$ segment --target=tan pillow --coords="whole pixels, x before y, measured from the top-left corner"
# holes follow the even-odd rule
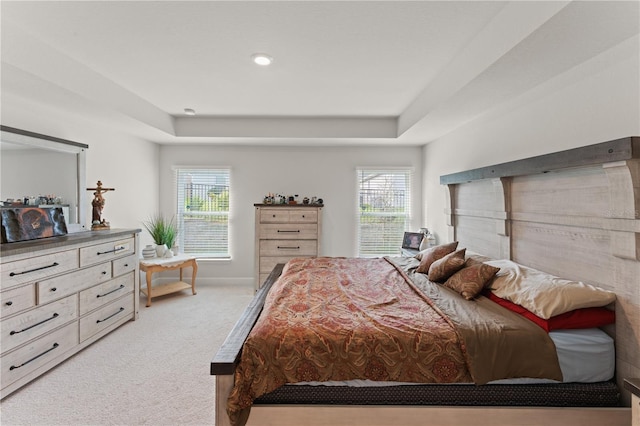
[[[444,283],[445,286],[459,293],[468,300],[472,300],[482,291],[485,286],[494,276],[500,269],[496,267],[482,263],[475,263],[469,266],[469,260],[467,260],[467,266],[456,272]]]
[[[455,251],[458,245],[458,241],[433,247],[426,250],[420,252],[414,257],[421,261],[420,264],[416,270],[416,272],[424,273],[428,273],[430,267],[433,262]]]
[[[489,287],[496,296],[510,301],[525,308],[543,319],[548,319],[554,316],[580,308],[597,307],[605,306],[615,301],[616,295],[612,292],[590,285],[581,282],[564,279],[530,268],[518,264],[510,260],[493,260],[485,263],[500,268]]]
[[[444,281],[460,269],[465,265],[465,253],[466,249],[461,249],[447,255],[442,258],[437,260],[432,263],[427,274],[430,281],[436,281],[434,282]]]

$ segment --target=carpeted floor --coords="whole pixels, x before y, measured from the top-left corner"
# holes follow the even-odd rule
[[[42,376],[5,398],[0,404],[0,422],[3,426],[16,425],[214,425],[214,376],[209,375],[209,362],[253,296],[253,289],[248,287],[199,286],[195,297],[188,291],[153,299],[152,307],[145,308],[146,298],[141,297],[139,321],[127,323]]]

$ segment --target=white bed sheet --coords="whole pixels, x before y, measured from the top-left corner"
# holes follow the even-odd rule
[[[615,349],[613,339],[598,327],[589,329],[563,330],[552,331],[548,334],[555,344],[561,369],[563,374],[563,382],[568,383],[576,382],[587,383],[606,381],[614,377],[615,365]],[[414,385],[416,383],[394,382],[379,382],[368,380],[352,380],[348,381],[310,382],[295,383],[299,385],[348,386],[354,387],[377,386]],[[545,383],[558,383],[554,380],[542,379],[518,378],[516,379],[506,379],[489,382],[493,384],[522,384]]]
[[[615,373],[615,351],[614,340],[602,330],[597,328],[590,329],[564,330],[551,331],[549,335],[555,343],[564,382],[580,382],[587,383],[605,381],[611,379]]]

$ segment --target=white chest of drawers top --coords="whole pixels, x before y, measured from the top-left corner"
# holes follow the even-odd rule
[[[279,205],[255,204],[256,214],[256,289],[262,284],[275,265],[279,263],[285,263],[293,257],[309,257],[318,256],[320,252],[322,213],[323,205]]]
[[[139,230],[105,230],[82,232],[65,236],[2,245],[0,264],[0,316],[1,340],[0,355],[1,397],[7,395],[126,322],[137,318],[139,305],[138,240]]]

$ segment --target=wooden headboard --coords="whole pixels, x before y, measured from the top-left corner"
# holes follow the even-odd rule
[[[592,284],[616,293],[616,325],[605,329],[616,340],[616,377],[626,404],[630,405],[630,393],[623,389],[623,378],[640,377],[640,137],[628,137],[607,142],[507,163],[441,176],[440,183],[447,186],[447,219],[450,241],[460,241],[460,246],[496,259],[511,259],[518,263],[562,277]]]

